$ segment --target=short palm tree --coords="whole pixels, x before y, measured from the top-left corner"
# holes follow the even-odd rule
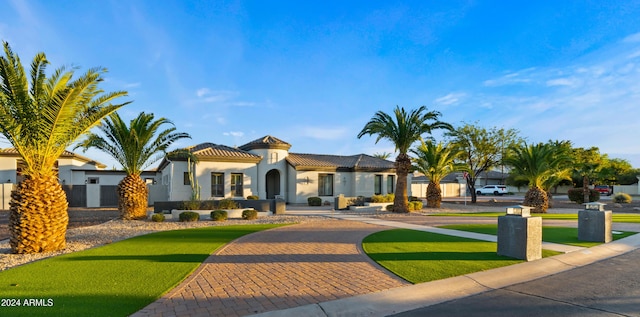
[[[408,213],[407,190],[407,176],[411,169],[411,160],[407,153],[414,142],[422,139],[422,134],[429,134],[435,129],[444,129],[453,130],[452,126],[436,119],[442,114],[436,111],[427,111],[427,107],[423,106],[410,112],[406,112],[404,108],[397,106],[394,111],[395,118],[381,111],[376,112],[370,121],[366,123],[364,127],[358,135],[358,139],[365,135],[377,135],[376,143],[382,139],[386,139],[394,143],[396,149],[399,153],[395,161],[397,180],[393,211]]]
[[[515,146],[510,148],[510,153],[505,159],[505,164],[512,167],[512,173],[515,174],[529,182],[529,189],[525,195],[523,205],[534,207],[532,212],[543,213],[547,211],[549,202],[547,192],[544,190],[550,187],[551,182],[556,181],[561,177],[567,176],[567,163],[571,158],[563,152],[558,152],[556,148],[548,144],[541,143],[534,145],[528,145],[525,143],[521,146]]]
[[[48,62],[44,53],[37,53],[31,64],[30,83],[18,56],[12,51],[8,43],[3,42],[5,56],[0,57],[0,133],[11,143],[22,159],[24,180],[20,182],[11,197],[10,218],[9,222],[11,251],[15,253],[34,253],[59,250],[65,248],[66,242],[65,238],[68,221],[68,204],[65,193],[58,181],[57,171],[55,167],[58,157],[80,136],[99,124],[102,119],[127,103],[112,105],[114,99],[127,95],[124,91],[104,93],[98,86],[106,69],[91,69],[79,77],[74,79],[74,69],[57,68],[49,78],[45,73]]]
[[[168,119],[162,118],[154,120],[154,115],[142,112],[127,125],[115,111],[104,122],[99,128],[104,136],[92,132],[76,146],[86,149],[96,148],[108,154],[120,163],[127,176],[118,184],[117,191],[119,200],[118,207],[122,219],[145,219],[148,200],[148,190],[145,182],[140,175],[143,170],[158,160],[165,154],[169,146],[178,139],[191,137],[186,133],[174,132],[177,128],[173,127],[159,131],[164,124],[173,124]]]
[[[459,155],[459,151],[457,147],[443,145],[442,143],[436,144],[430,140],[421,144],[421,145],[410,151],[417,156],[413,160],[415,169],[428,177],[430,181],[427,187],[426,193],[427,203],[427,207],[440,208],[442,199],[440,184],[441,180],[452,172],[464,170],[467,164],[456,164],[454,159]]]

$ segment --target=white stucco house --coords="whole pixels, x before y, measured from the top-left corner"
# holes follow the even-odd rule
[[[290,144],[272,136],[268,135],[238,147],[232,147],[210,143],[204,143],[185,148],[198,158],[199,162],[195,164],[194,175],[200,188],[200,199],[213,199],[232,198],[243,199],[253,194],[261,199],[283,198],[287,203],[307,203],[307,198],[316,196],[333,203],[333,198],[341,194],[345,196],[369,196],[394,192],[396,183],[394,163],[389,161],[364,154],[346,156],[334,155],[292,153]],[[189,168],[187,160],[167,157],[161,161],[157,171],[162,184],[167,186],[168,201],[187,200],[191,197],[192,189],[189,179]]]

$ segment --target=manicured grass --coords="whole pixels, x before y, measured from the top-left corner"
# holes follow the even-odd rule
[[[191,273],[211,254],[221,246],[241,236],[258,231],[273,228],[282,225],[243,225],[241,226],[220,226],[160,232],[132,238],[101,247],[55,257],[9,269],[0,273],[0,297],[4,299],[19,299],[22,305],[30,303],[29,299],[43,299],[42,304],[54,304],[47,307],[0,307],[0,316],[127,316],[141,309],[175,287]]]
[[[412,283],[419,283],[442,279],[519,263],[524,261],[502,256],[496,254],[497,247],[496,243],[419,231],[404,229],[394,229],[378,232],[370,235],[363,240],[363,249],[372,259],[398,276]],[[560,253],[543,249],[543,257],[559,254]]]
[[[431,214],[428,216],[442,216],[465,217],[493,217],[504,216],[506,212],[479,212],[477,213],[451,213]],[[530,216],[541,217],[544,219],[553,220],[578,220],[578,214],[563,214],[535,213]],[[629,223],[640,223],[640,215],[636,214],[612,214],[612,222]]]
[[[546,242],[578,246],[583,247],[592,247],[603,243],[598,242],[590,242],[578,240],[578,228],[556,227],[542,226],[542,240]],[[497,225],[493,224],[469,224],[467,225],[449,225],[439,226],[442,228],[465,231],[494,235],[497,235]],[[631,232],[615,231],[620,232],[612,235],[613,240],[616,240],[636,234],[636,232]]]

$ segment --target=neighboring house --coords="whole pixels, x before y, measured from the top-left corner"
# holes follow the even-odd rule
[[[204,143],[185,148],[198,158],[194,175],[200,190],[200,199],[217,199],[228,198],[243,199],[253,194],[261,199],[283,198],[287,203],[307,203],[307,198],[316,196],[330,202],[340,194],[347,196],[369,196],[395,192],[396,176],[393,162],[363,154],[347,156],[289,153],[290,144],[272,136],[265,136],[236,148],[212,143]],[[192,193],[189,175],[189,168],[186,159],[164,158],[158,168],[159,177],[163,185],[168,186],[168,201],[188,200]]]
[[[103,170],[107,166],[91,159],[66,150],[57,160],[58,178],[66,193],[70,207],[110,207],[117,206],[117,199],[116,191],[117,184],[127,175],[123,171]],[[0,149],[0,181],[2,181],[2,198],[0,202],[3,209],[9,209],[10,192],[22,178],[21,171],[21,158],[14,148]],[[154,183],[156,171],[146,171],[141,175],[149,184]]]
[[[440,183],[442,197],[460,197],[465,195],[466,188],[466,184],[461,172],[455,172],[447,175]],[[504,184],[508,174],[497,171],[488,171],[480,174],[476,181],[475,187],[479,188],[485,185],[499,185]],[[427,187],[430,182],[429,178],[423,174],[415,172],[413,176],[411,184],[412,192],[418,197],[425,197]],[[517,188],[508,187],[510,192],[518,192]]]

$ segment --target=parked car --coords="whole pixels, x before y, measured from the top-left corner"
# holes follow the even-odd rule
[[[494,195],[500,196],[508,193],[505,185],[486,185],[481,188],[477,189],[476,190],[476,194],[481,195],[493,194]]]
[[[605,185],[597,185],[593,188],[596,190],[602,195],[610,196],[613,192],[613,191],[609,186]]]

